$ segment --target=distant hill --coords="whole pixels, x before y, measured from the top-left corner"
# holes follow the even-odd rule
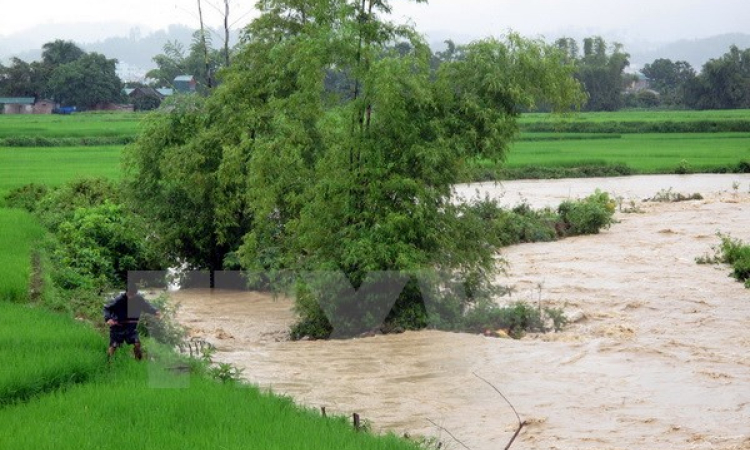
[[[35,28],[0,38],[0,61],[6,62],[10,57],[15,56],[28,62],[41,59],[41,45],[56,39],[72,40],[87,52],[97,52],[131,66],[137,66],[146,70],[156,68],[151,58],[163,52],[164,45],[171,40],[182,43],[186,49],[190,46],[195,29],[180,25],[171,25],[167,29],[144,33],[140,27],[129,24],[112,23],[114,24],[84,24],[50,25]],[[213,45],[217,48],[223,46],[223,33],[212,29]],[[230,45],[234,45],[238,39],[238,33],[234,32],[230,38]],[[112,36],[102,40],[95,38],[104,34]],[[102,33],[102,28],[109,29],[107,33]]]
[[[132,23],[110,23],[56,24],[40,26],[7,36],[0,36],[0,62],[6,62],[12,55],[27,61],[39,60],[41,56],[41,47],[44,43],[57,39],[73,40],[86,51],[96,51],[130,66],[136,66],[146,71],[155,67],[152,58],[162,52],[165,43],[172,41],[181,42],[187,49],[191,42],[194,29],[181,25],[172,25],[166,30],[150,31]],[[750,34],[730,33],[706,38],[659,44],[648,44],[623,41],[626,50],[631,56],[631,69],[637,70],[659,58],[688,61],[698,72],[709,59],[721,57],[734,44],[742,49],[750,47]],[[453,34],[445,30],[436,31],[427,32],[431,46],[435,49],[442,49],[444,39],[451,39],[458,43],[465,43],[477,37]],[[221,47],[223,33],[213,29],[212,33],[214,47]],[[231,39],[232,46],[237,42],[239,33],[235,31]],[[619,40],[604,35],[606,42],[614,42]],[[104,39],[100,36],[111,36]]]
[[[708,60],[718,58],[728,52],[731,45],[736,45],[741,49],[750,48],[750,34],[732,33],[702,39],[688,40],[682,40],[662,45],[652,50],[640,51],[628,50],[627,45],[625,50],[631,52],[631,64],[639,68],[660,58],[670,59],[674,61],[682,60],[688,62],[696,71],[700,71],[702,67]]]

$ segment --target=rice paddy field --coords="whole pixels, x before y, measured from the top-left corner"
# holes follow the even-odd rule
[[[106,345],[102,336],[89,326],[67,317],[28,305],[0,302],[0,357],[0,407],[33,397],[58,388],[90,379],[105,366],[106,359],[103,350]],[[14,448],[11,446],[4,446],[1,448]]]
[[[619,165],[628,169],[628,173],[639,174],[702,172],[745,172],[750,170],[750,110],[722,110],[718,111],[634,111],[583,113],[559,116],[547,114],[524,114],[519,121],[521,132],[502,165],[489,161],[477,161],[478,167],[498,169],[502,167],[516,174],[554,173],[554,169]],[[550,169],[545,172],[534,169]]]
[[[722,132],[720,133],[646,133],[581,135],[566,133],[556,139],[549,133],[523,133],[521,140],[514,144],[506,162],[506,167],[515,168],[532,166],[539,167],[568,167],[587,164],[623,164],[642,174],[659,173],[673,173],[682,164],[686,164],[694,172],[714,172],[735,167],[742,161],[750,161],[750,133],[738,132]]]
[[[84,177],[102,177],[117,179],[120,173],[120,156],[125,145],[135,139],[141,123],[146,116],[142,114],[108,113],[87,114],[66,115],[0,115],[0,199],[11,189],[30,183],[36,183],[57,186],[73,179]]]
[[[60,450],[115,449],[152,450],[216,449],[321,450],[415,450],[417,446],[393,436],[377,436],[367,433],[358,433],[343,418],[325,419],[316,411],[298,409],[289,398],[276,397],[250,386],[218,383],[201,377],[184,375],[182,379],[173,378],[173,386],[164,383],[163,377],[179,377],[166,373],[157,373],[160,369],[119,360],[110,372],[98,380],[45,396],[34,402],[0,410],[0,448],[19,450],[55,449]]]
[[[23,137],[65,138],[77,137],[109,137],[134,136],[137,132],[141,122],[145,115],[130,113],[86,113],[84,114],[60,115],[0,115],[0,139]]]

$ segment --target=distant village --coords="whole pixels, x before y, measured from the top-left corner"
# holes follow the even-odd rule
[[[123,97],[128,99],[128,103],[104,103],[88,108],[89,111],[128,111],[132,112],[141,109],[152,109],[159,106],[164,99],[175,94],[188,94],[196,92],[197,83],[193,75],[180,75],[175,77],[170,88],[156,88],[141,86],[133,88],[122,88]],[[35,97],[0,97],[0,113],[5,114],[70,114],[76,111],[75,107],[63,106],[49,99],[35,99]],[[149,104],[148,108],[142,107]]]

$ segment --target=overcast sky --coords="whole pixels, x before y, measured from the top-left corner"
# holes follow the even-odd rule
[[[412,17],[419,30],[430,35],[476,37],[501,34],[511,29],[527,36],[544,36],[551,39],[564,35],[578,36],[600,34],[626,41],[651,41],[655,42],[706,37],[731,32],[750,32],[750,0],[431,0],[428,5],[417,5],[405,0],[392,0],[396,19]],[[0,0],[0,35],[5,35],[47,23],[111,22],[115,21],[142,25],[146,30],[155,30],[176,22],[197,28],[197,0]],[[231,0],[232,10],[230,17],[239,26],[252,19],[255,0]],[[206,19],[209,25],[221,27],[221,16],[209,3],[223,8],[223,0],[203,0]],[[107,28],[103,27],[102,38],[107,36]]]

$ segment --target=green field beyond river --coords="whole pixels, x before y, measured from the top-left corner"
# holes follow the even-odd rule
[[[501,167],[511,170],[509,178],[525,178],[524,174],[546,169],[552,176],[559,168],[600,167],[619,165],[631,169],[631,173],[730,172],[749,170],[750,153],[750,110],[733,111],[681,111],[590,113],[559,117],[546,114],[530,114],[522,116],[520,123],[521,132]],[[116,179],[120,177],[120,156],[125,145],[135,139],[141,122],[148,119],[146,114],[81,114],[69,116],[20,116],[0,115],[0,195],[27,183],[40,183],[56,186],[70,180],[88,176]],[[466,181],[487,180],[482,168],[501,168],[496,162],[479,161]]]

